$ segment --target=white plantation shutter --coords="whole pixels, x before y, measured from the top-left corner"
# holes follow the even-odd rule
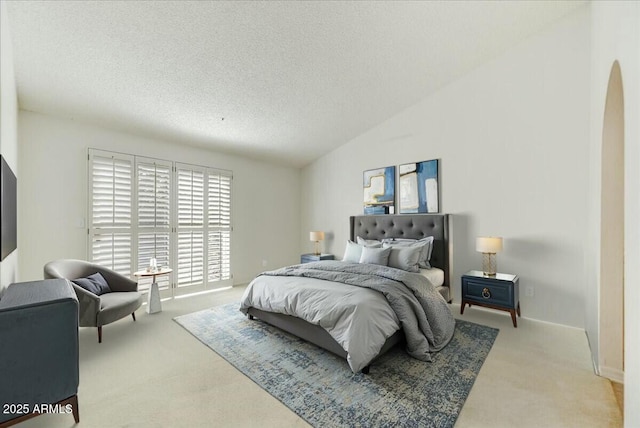
[[[231,199],[232,175],[230,171],[219,170],[184,164],[176,164],[178,209],[178,286],[197,284],[204,284],[210,288],[223,286],[231,283]]]
[[[174,274],[158,277],[159,285],[183,287],[196,285],[211,288],[231,285],[231,243],[232,221],[231,216],[232,172],[154,159],[89,149],[89,259],[128,276],[147,267],[151,258],[155,258],[160,266],[169,266],[174,270]],[[139,286],[142,291],[150,284],[150,280],[142,279]]]
[[[208,177],[208,264],[207,269],[209,281],[219,281],[231,279],[231,268],[230,264],[231,248],[231,191],[232,177],[230,172],[224,171],[208,170]]]
[[[146,158],[136,157],[138,239],[137,254],[137,270],[142,270],[149,266],[150,258],[155,258],[159,266],[171,266],[171,224],[172,162]],[[170,286],[170,275],[164,275],[157,278],[160,288]],[[151,284],[151,277],[139,280],[139,289],[145,289]]]
[[[130,275],[132,270],[131,243],[132,239],[133,169],[133,156],[91,150],[89,154],[89,178],[90,202],[89,213],[90,259],[96,263],[117,271],[125,275]]]
[[[171,162],[141,158],[136,158],[137,169],[138,211],[138,225],[142,228],[161,228],[169,230],[171,223],[171,181],[172,167]]]
[[[204,223],[204,170],[193,170],[193,166],[182,165],[177,167],[178,191],[178,227],[203,227]]]
[[[227,280],[231,279],[230,251],[231,237],[231,231],[221,231],[219,232],[209,232],[209,236],[208,279],[210,282]]]
[[[231,185],[232,177],[229,171],[222,171],[208,170],[208,177],[209,186],[208,191],[208,221],[210,227],[229,228],[231,225]]]
[[[133,273],[131,269],[131,262],[132,256],[131,251],[132,237],[131,233],[111,233],[104,231],[96,231],[92,236],[92,261],[97,264],[101,265],[120,273],[125,276],[129,276]]]
[[[150,265],[150,258],[156,258],[158,267],[166,267],[171,266],[170,247],[170,233],[145,233],[141,231],[138,235],[138,256],[137,260],[138,270],[143,270]],[[157,280],[161,280],[159,276]]]
[[[178,233],[178,276],[177,283],[178,287],[193,285],[199,285],[204,283],[204,246],[203,231],[192,230]]]
[[[177,194],[178,204],[177,209],[178,223],[177,228],[178,232],[177,247],[178,266],[177,281],[178,287],[200,284],[204,284],[204,261],[205,257],[204,244],[204,213],[205,177],[204,168],[181,164],[177,164]]]
[[[97,154],[93,157],[92,168],[92,226],[99,228],[131,227],[132,185],[132,157],[121,155],[117,158],[115,154],[108,157]]]

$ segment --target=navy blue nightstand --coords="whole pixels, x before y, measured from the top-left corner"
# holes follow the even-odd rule
[[[519,300],[519,279],[517,275],[505,274],[498,273],[494,276],[486,276],[480,271],[468,271],[462,278],[462,297],[460,314],[463,314],[466,305],[476,305],[510,312],[513,324],[517,329],[516,315],[521,316]]]
[[[301,263],[305,263],[314,262],[322,260],[334,260],[334,255],[332,254],[318,254],[320,255],[308,253],[310,254],[302,254],[301,257]]]

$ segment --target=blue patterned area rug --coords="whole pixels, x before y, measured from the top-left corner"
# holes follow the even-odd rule
[[[248,320],[239,310],[239,304],[229,304],[174,318],[176,322],[309,423],[316,427],[383,427],[387,426],[420,427],[453,427],[478,373],[498,334],[496,329],[457,319],[454,337],[448,346],[434,355],[431,363],[423,362],[410,357],[398,346],[372,364],[370,374],[353,374],[345,360],[258,320]]]

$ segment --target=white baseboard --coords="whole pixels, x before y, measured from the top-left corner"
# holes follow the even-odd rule
[[[624,371],[617,369],[605,367],[600,366],[599,371],[599,375],[606,378],[618,383],[624,383]]]

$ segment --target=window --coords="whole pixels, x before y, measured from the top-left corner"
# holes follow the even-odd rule
[[[177,287],[193,285],[204,281],[204,269],[205,249],[204,242],[205,178],[204,168],[196,168],[178,165],[177,170],[178,207],[177,235],[178,257]]]
[[[198,286],[207,289],[231,285],[231,204],[232,172],[155,159],[89,149],[89,259],[130,277],[134,271],[145,269],[152,257],[157,259],[159,265],[173,267],[173,276],[159,277],[161,287],[182,288]],[[141,290],[147,284],[141,283]]]
[[[231,226],[231,174],[225,171],[182,164],[176,164],[178,203],[177,237],[179,261],[177,283],[178,287],[202,283],[214,283],[231,279],[230,258]]]
[[[231,267],[230,263],[231,251],[231,188],[232,176],[222,171],[208,170],[208,187],[207,191],[208,199],[207,221],[208,245],[208,272],[208,281],[221,281],[231,278]]]

